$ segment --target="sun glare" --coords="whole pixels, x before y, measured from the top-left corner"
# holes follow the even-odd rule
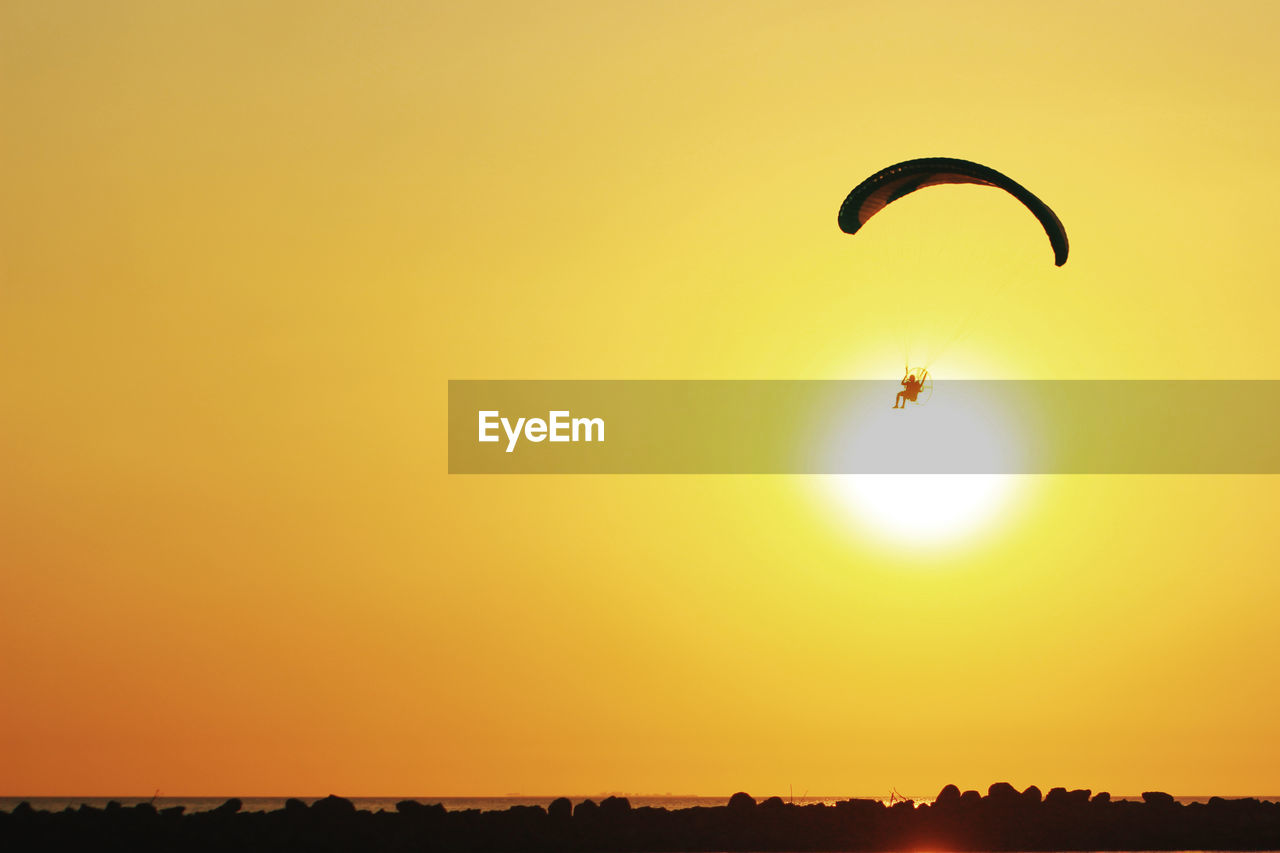
[[[953,544],[990,530],[995,522],[1007,516],[1016,487],[1024,479],[1017,476],[1025,451],[1014,421],[1006,414],[997,394],[981,383],[941,383],[928,404],[891,409],[897,383],[867,385],[857,398],[848,400],[833,421],[825,455],[829,471],[841,474],[824,478],[827,501],[838,509],[841,525],[847,528],[851,517],[862,535],[896,547],[928,547]]]
[[[1007,506],[1018,478],[1001,474],[895,474],[891,475],[847,475],[828,478],[836,501],[876,538],[898,545],[925,546],[954,543],[989,528]]]

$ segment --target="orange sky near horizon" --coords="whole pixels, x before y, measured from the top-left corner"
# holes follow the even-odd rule
[[[450,477],[446,472],[446,380],[476,378],[846,378],[893,375],[907,346],[930,346],[965,328],[933,365],[937,376],[1029,379],[1280,378],[1274,225],[1280,186],[1280,65],[1273,46],[1280,10],[1274,3],[645,3],[65,2],[0,4],[0,779],[0,795],[551,795],[595,792],[933,794],[946,783],[1231,795],[1280,795],[1277,477],[1026,477],[1002,518],[962,545],[924,550],[875,538],[828,495],[821,477]],[[989,162],[1043,197],[1065,221],[1073,252],[1058,270],[1037,222],[1005,195],[982,187],[941,187],[894,203],[852,238],[835,228],[840,200],[861,178],[894,161],[934,154]]]

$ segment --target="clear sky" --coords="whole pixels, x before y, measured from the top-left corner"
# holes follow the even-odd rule
[[[819,477],[450,477],[445,469],[448,378],[887,378],[931,347],[936,378],[1279,378],[1276,212],[1280,177],[1280,5],[1259,3],[157,3],[3,2],[0,12],[0,794],[545,794],[601,792],[934,793],[945,783],[984,788],[993,781],[1191,794],[1280,794],[1280,634],[1277,630],[1280,479],[1265,477],[1046,477],[1019,481],[993,522],[943,548],[886,536]],[[863,176],[900,159],[934,155],[970,158],[1003,170],[1051,203],[1068,228],[1073,254],[1060,270],[1034,217],[995,189],[944,186],[895,203],[853,238],[835,228],[840,200]]]

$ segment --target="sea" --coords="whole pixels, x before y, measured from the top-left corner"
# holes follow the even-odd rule
[[[37,797],[0,797],[0,810],[10,811],[24,800],[37,810],[58,811],[83,805],[101,808],[114,801],[126,807],[149,801],[158,809],[183,806],[187,814],[215,809],[234,796],[181,797],[157,795],[149,797]],[[517,805],[548,806],[557,796],[528,796],[518,795],[475,797],[406,795],[391,797],[347,797],[358,809],[372,811],[395,811],[396,802],[412,800],[425,804],[441,804],[448,810],[502,811]],[[626,797],[633,808],[646,806],[670,809],[725,806],[730,796],[654,795],[613,792],[568,797],[575,805],[589,798],[597,803],[609,796]],[[891,797],[872,795],[859,797],[850,795],[822,796],[780,795],[784,801],[802,805],[823,804],[830,805],[849,799],[877,799],[889,805]],[[243,811],[271,811],[283,808],[287,797],[245,797],[240,797]],[[1184,804],[1209,801],[1209,796],[1180,796],[1174,798]],[[917,805],[931,803],[933,798],[909,798]],[[1140,800],[1140,796],[1112,796],[1113,800]],[[321,797],[296,797],[309,804]],[[1261,796],[1263,800],[1280,800],[1277,796]],[[766,797],[756,796],[758,803]]]

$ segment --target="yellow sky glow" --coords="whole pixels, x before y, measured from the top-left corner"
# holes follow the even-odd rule
[[[81,794],[391,795],[630,792],[932,794],[947,782],[1233,795],[1280,793],[1277,479],[1269,477],[1041,477],[1019,485],[997,519],[953,548],[899,548],[805,477],[450,477],[446,472],[446,380],[472,378],[892,378],[908,345],[930,347],[962,315],[970,327],[934,361],[935,375],[974,378],[1280,378],[1274,223],[1280,190],[1277,3],[576,3],[7,2],[0,13],[0,795]],[[1072,258],[1059,270],[1037,222],[1014,201],[986,187],[939,187],[893,204],[853,238],[836,230],[839,201],[861,178],[900,159],[937,155],[970,158],[1002,170],[1047,200],[1068,226]]]

